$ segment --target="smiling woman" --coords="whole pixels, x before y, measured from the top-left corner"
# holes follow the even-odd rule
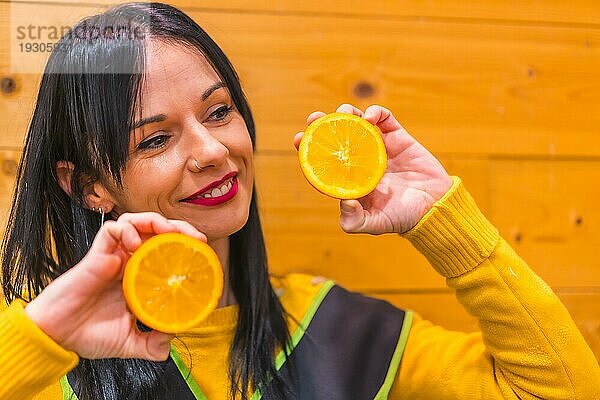
[[[196,22],[177,9],[161,3],[129,3],[85,19],[73,28],[80,34],[65,36],[47,63],[19,169],[16,190],[2,252],[2,288],[10,307],[0,313],[0,399],[80,400],[139,399],[269,399],[352,400],[429,398],[452,399],[597,398],[600,374],[595,358],[560,301],[500,236],[497,229],[486,219],[458,177],[450,177],[436,158],[403,129],[390,110],[374,105],[363,111],[345,103],[336,110],[372,126],[385,145],[387,166],[375,189],[361,198],[340,200],[340,224],[345,233],[396,234],[408,239],[446,280],[468,312],[479,320],[481,332],[470,334],[447,331],[390,304],[344,290],[332,282],[300,274],[270,278],[255,192],[253,153],[256,140],[254,122],[236,73],[223,52]],[[123,266],[147,239],[165,232],[180,232],[209,243],[223,268],[223,293],[217,309],[199,326],[173,336],[141,325],[127,307],[122,290]],[[131,34],[96,35],[114,26],[127,27]],[[153,252],[163,265],[170,265],[163,253]],[[325,114],[315,111],[307,120],[309,124]],[[386,267],[401,269],[394,257]],[[292,140],[298,149],[303,132]]]
[[[21,166],[3,260],[4,293],[8,299],[37,295],[53,280],[74,265],[85,264],[93,240],[102,236],[97,210],[102,210],[115,225],[127,224],[123,232],[136,228],[142,240],[161,230],[180,230],[204,238],[216,251],[224,268],[225,286],[219,305],[230,314],[236,310],[237,326],[231,346],[229,369],[231,384],[222,381],[216,391],[225,394],[228,388],[245,398],[255,384],[275,375],[272,356],[276,348],[284,348],[289,336],[282,309],[268,278],[263,238],[254,194],[253,165],[254,123],[235,72],[223,52],[197,24],[180,11],[164,4],[132,4],[115,7],[103,14],[86,18],[72,29],[79,34],[64,36],[57,46],[68,50],[54,52],[47,63]],[[97,301],[96,309],[111,307],[117,314],[102,314],[104,319],[129,321],[124,331],[111,333],[116,337],[110,348],[84,351],[79,346],[98,325],[69,328],[54,317],[54,321],[46,321],[34,311],[44,296],[40,296],[26,308],[29,316],[55,341],[83,357],[69,375],[69,381],[77,386],[79,399],[120,398],[162,398],[173,388],[164,384],[164,364],[132,358],[164,359],[169,352],[168,337],[154,332],[140,335],[119,294],[116,309],[114,301]],[[128,27],[133,35],[98,36],[94,33],[113,26]],[[124,339],[129,335],[140,336],[137,349]],[[275,376],[273,393],[281,392],[279,381]],[[77,335],[78,341],[66,340],[64,335]],[[137,224],[150,224],[146,231]],[[104,359],[108,356],[130,359]],[[52,237],[55,249],[47,241]],[[32,221],[24,216],[35,214]]]

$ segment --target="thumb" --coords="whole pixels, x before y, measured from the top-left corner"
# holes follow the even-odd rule
[[[134,339],[130,349],[130,354],[126,354],[125,357],[130,358],[140,358],[155,361],[163,361],[168,358],[170,351],[170,342],[174,337],[174,335],[168,334],[153,330],[149,332],[138,332]]]
[[[366,212],[358,200],[340,200],[340,225],[343,230],[348,233],[355,233],[362,232],[366,221]]]

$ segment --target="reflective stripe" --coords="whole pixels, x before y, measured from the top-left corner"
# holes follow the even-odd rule
[[[289,355],[298,344],[302,338],[311,321],[325,297],[335,285],[334,281],[326,281],[321,288],[313,300],[302,320],[292,335],[291,340],[287,347],[288,351]],[[276,369],[279,371],[287,359],[284,352],[282,349],[277,356],[275,361]],[[259,386],[250,399],[251,400],[258,400],[262,398],[262,392]]]
[[[374,400],[386,400],[393,384],[397,373],[408,338],[409,332],[412,325],[413,315],[413,311],[406,311],[402,328],[398,342],[387,374],[384,383],[375,397]]]
[[[171,345],[170,355],[177,367],[181,375],[185,380],[189,388],[194,395],[197,400],[208,400],[204,394],[198,384],[193,377],[191,373],[183,361],[180,357],[173,345]]]
[[[323,285],[313,300],[309,308],[297,327],[291,338],[291,342],[288,346],[288,353],[291,353],[301,340],[312,320],[322,302],[325,297],[334,286],[336,284],[332,281],[326,281]],[[285,361],[285,353],[281,350],[276,359],[276,368],[279,372]]]
[[[67,379],[66,375],[62,377],[61,376],[60,383],[62,390],[63,396],[63,400],[78,400],[77,396],[76,395],[73,391]]]

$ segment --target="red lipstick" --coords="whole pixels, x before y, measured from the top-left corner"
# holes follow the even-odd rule
[[[237,172],[231,172],[223,177],[223,178],[208,185],[187,198],[180,201],[198,205],[210,206],[214,206],[228,201],[234,197],[238,190]],[[200,195],[214,188],[219,188],[227,181],[233,177],[231,189],[223,195],[217,197],[205,198]]]

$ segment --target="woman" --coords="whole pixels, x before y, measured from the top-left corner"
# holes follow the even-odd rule
[[[412,314],[299,274],[270,282],[253,183],[254,122],[235,73],[224,54],[200,27],[178,10],[162,4],[131,3],[84,20],[62,39],[47,64],[18,174],[17,191],[3,248],[3,290],[8,301],[16,299],[0,316],[0,398],[78,399],[239,398],[361,399],[366,398],[552,398],[591,399],[597,394],[600,372],[592,354],[564,308],[548,287],[518,258],[479,211],[458,177],[449,177],[437,160],[402,129],[389,110],[374,105],[363,112],[346,104],[337,111],[359,114],[382,130],[389,158],[388,170],[375,192],[359,200],[342,201],[340,223],[345,232],[398,233],[409,239],[449,281],[463,305],[480,320],[481,333],[467,335],[443,330]],[[175,337],[139,328],[126,307],[120,288],[121,271],[129,255],[149,236],[176,230],[206,241],[215,249],[225,270],[225,285],[219,307],[201,327]],[[237,191],[231,200],[210,207],[197,202],[198,190],[230,181]],[[308,123],[323,114],[313,112]],[[297,148],[301,133],[293,140]]]

